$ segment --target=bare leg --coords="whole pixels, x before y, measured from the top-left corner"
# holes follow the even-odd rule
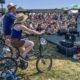
[[[33,49],[34,43],[35,42],[29,41],[25,41],[25,45],[24,43],[25,50],[23,54],[21,55],[25,58],[28,52],[31,51],[32,47]],[[24,51],[24,48],[23,49]]]

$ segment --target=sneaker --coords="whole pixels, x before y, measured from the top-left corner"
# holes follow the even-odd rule
[[[25,61],[21,60],[20,59],[20,63],[19,67],[22,69],[26,69],[28,66],[28,62],[26,65]]]

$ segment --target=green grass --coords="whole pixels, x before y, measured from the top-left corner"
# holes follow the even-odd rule
[[[53,63],[52,68],[51,70],[45,73],[37,73],[36,66],[35,67],[36,63],[36,60],[32,61],[29,62],[29,65],[27,69],[25,70],[21,70],[19,69],[17,73],[18,75],[19,80],[80,80],[80,63],[78,62],[76,62],[71,59],[64,56],[57,52],[55,46],[51,44],[47,44],[49,45],[44,48],[45,49],[44,53],[47,54],[48,54],[52,55],[53,59]],[[36,42],[34,38],[33,40]]]

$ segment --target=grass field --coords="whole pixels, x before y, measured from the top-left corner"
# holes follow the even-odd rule
[[[53,58],[53,62],[52,69],[49,71],[45,73],[39,73],[37,72],[35,64],[36,60],[32,61],[29,62],[29,67],[25,70],[21,70],[19,69],[17,73],[19,80],[80,80],[80,62],[74,61],[71,59],[64,56],[57,52],[55,46],[51,44],[47,44],[49,45],[45,47],[44,52],[44,53],[49,54],[51,54]],[[33,40],[36,42],[34,38]]]

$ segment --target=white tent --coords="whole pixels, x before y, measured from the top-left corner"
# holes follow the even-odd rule
[[[70,10],[70,13],[74,13],[74,14],[78,13],[78,10]]]

